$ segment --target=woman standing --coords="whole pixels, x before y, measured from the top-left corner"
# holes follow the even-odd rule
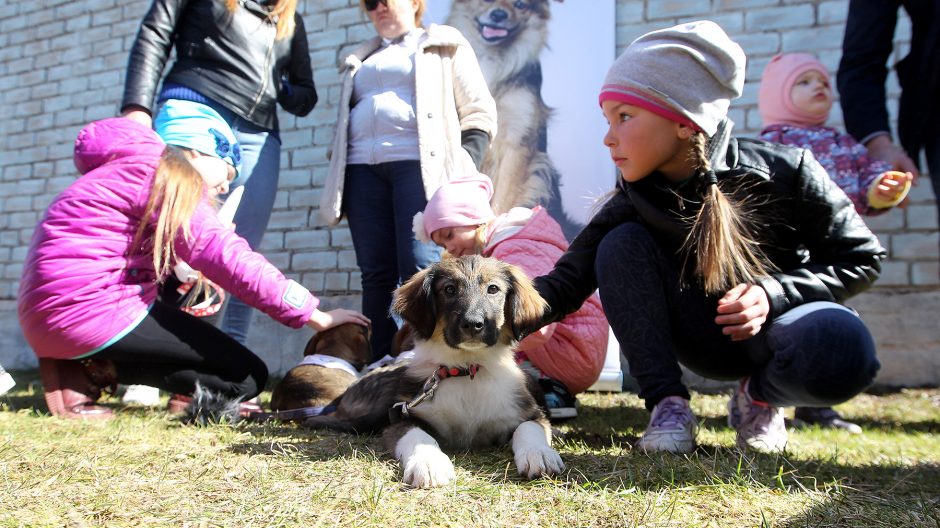
[[[363,311],[373,322],[372,352],[377,359],[389,353],[396,326],[388,314],[393,289],[417,271],[440,257],[436,244],[416,241],[412,229],[412,217],[422,210],[440,185],[456,176],[476,172],[496,129],[496,108],[473,51],[459,31],[449,26],[431,25],[426,29],[420,26],[425,6],[424,0],[361,0],[360,4],[379,34],[361,45],[345,59],[341,68],[344,77],[330,167],[320,207],[324,220],[333,226],[346,214],[362,277]]]
[[[148,126],[152,125],[152,109],[171,99],[191,101],[208,105],[217,111],[230,125],[242,149],[242,170],[231,188],[246,185],[245,196],[234,218],[237,233],[247,240],[252,249],[257,249],[265,232],[277,190],[281,145],[277,115],[277,104],[292,114],[304,117],[314,108],[317,98],[311,70],[306,33],[302,19],[296,12],[297,0],[155,0],[144,18],[130,54],[121,111],[123,115]],[[252,313],[251,308],[234,297],[225,310],[222,329],[241,343],[246,341]],[[173,47],[177,58],[159,90],[161,76]]]

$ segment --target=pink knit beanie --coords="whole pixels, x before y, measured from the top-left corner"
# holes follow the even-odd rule
[[[811,114],[794,106],[790,94],[798,77],[807,71],[818,71],[829,81],[829,75],[825,67],[811,55],[806,53],[777,54],[770,60],[763,72],[759,88],[758,109],[765,127],[777,124],[791,125],[801,127],[822,125],[827,120],[829,113]]]
[[[493,187],[490,178],[482,174],[469,175],[445,183],[436,191],[429,201],[423,213],[419,212],[414,216],[413,227],[417,240],[425,242],[431,241],[431,234],[441,228],[479,225],[490,221],[496,216],[489,203],[493,195]]]

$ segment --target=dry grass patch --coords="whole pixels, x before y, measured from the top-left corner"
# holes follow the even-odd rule
[[[723,526],[940,526],[940,390],[910,390],[883,396],[862,395],[839,409],[866,429],[862,436],[815,429],[792,432],[790,452],[782,456],[743,454],[734,448],[734,432],[724,424],[726,395],[696,395],[692,407],[701,420],[700,449],[688,456],[646,456],[630,448],[649,418],[639,399],[629,394],[592,394],[581,396],[581,417],[558,426],[557,446],[569,469],[557,480],[526,481],[517,477],[509,448],[453,455],[458,476],[456,484],[445,489],[415,490],[401,486],[399,467],[382,453],[379,438],[312,432],[292,426],[244,424],[200,427],[182,426],[155,409],[121,406],[117,419],[102,423],[61,420],[48,417],[33,373],[13,373],[20,385],[0,403],[0,526],[561,526],[622,527]]]

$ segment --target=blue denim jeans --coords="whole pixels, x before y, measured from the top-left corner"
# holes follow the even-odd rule
[[[362,311],[372,322],[372,357],[378,359],[389,353],[393,337],[398,327],[389,314],[393,291],[415,273],[440,259],[441,249],[433,243],[424,243],[416,240],[412,228],[414,215],[427,205],[419,160],[381,163],[375,165],[351,164],[346,167],[343,209],[346,215],[362,279]]]
[[[721,333],[722,327],[714,323],[718,297],[709,297],[695,287],[679,288],[679,269],[674,255],[663,250],[645,227],[633,222],[623,224],[612,230],[599,245],[596,261],[596,271],[603,308],[640,387],[640,395],[650,410],[664,397],[675,395],[689,398],[688,390],[681,382],[680,363],[701,376],[721,380],[734,380],[750,376],[750,394],[776,406],[829,406],[846,401],[871,384],[879,367],[874,342],[866,326],[853,311],[833,302],[811,302],[778,315],[755,337],[737,343]]]
[[[231,186],[231,190],[244,185],[245,191],[234,218],[236,232],[246,240],[252,249],[258,250],[270,218],[278,186],[281,143],[277,132],[259,127],[227,111],[220,112],[232,128],[241,147],[242,157],[242,166],[241,171]],[[245,344],[253,315],[255,309],[231,295],[222,319],[221,329],[241,344]]]

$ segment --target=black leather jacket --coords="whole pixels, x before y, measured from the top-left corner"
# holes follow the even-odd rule
[[[309,114],[318,100],[311,70],[306,31],[301,17],[295,14],[296,28],[292,36],[275,41],[276,26],[268,17],[267,8],[252,0],[241,0],[234,14],[227,11],[224,0],[155,0],[144,18],[130,54],[121,109],[136,106],[152,111],[161,75],[170,53],[171,46],[175,46],[177,58],[164,82],[183,85],[196,91],[256,125],[272,130],[278,130],[277,103],[290,113],[301,116]]]
[[[867,289],[878,276],[886,252],[858,214],[845,193],[835,185],[809,151],[760,141],[731,138],[727,120],[709,143],[710,160],[719,180],[743,190],[750,199],[762,250],[779,271],[759,281],[767,293],[773,317],[801,304],[813,301],[842,301]],[[576,310],[597,287],[595,261],[598,245],[609,231],[624,222],[638,222],[646,226],[663,247],[679,251],[701,201],[703,183],[697,180],[676,187],[656,173],[632,184],[621,182],[614,193],[577,237],[549,274],[535,279],[536,288],[550,306],[543,323],[553,322]]]

